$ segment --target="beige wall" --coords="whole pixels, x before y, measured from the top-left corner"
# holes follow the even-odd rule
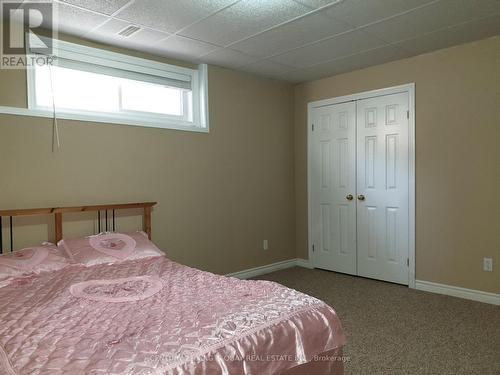
[[[220,68],[209,67],[210,134],[59,120],[63,148],[55,153],[51,152],[52,121],[48,119],[0,115],[0,205],[1,209],[63,205],[73,205],[156,200],[158,204],[153,213],[153,239],[174,260],[214,272],[227,273],[295,257],[293,165],[293,89],[290,85]],[[0,105],[25,106],[25,76],[16,71],[0,71]],[[37,239],[48,231],[38,229],[36,220],[24,224],[26,235]],[[262,239],[269,239],[269,251],[262,251]],[[26,245],[19,236],[16,246]],[[75,229],[65,233],[76,233]]]
[[[294,104],[292,86],[217,67],[209,68],[210,134],[60,120],[62,149],[51,153],[51,120],[0,114],[0,208],[10,208],[155,200],[159,202],[153,217],[153,238],[174,260],[222,274],[299,256],[307,259],[306,103],[311,101],[411,82],[416,82],[417,182],[417,279],[500,293],[500,200],[496,198],[500,185],[500,163],[497,144],[500,137],[500,38],[498,37],[296,86]],[[0,71],[0,106],[26,106],[25,75],[21,71]],[[44,240],[48,229],[38,224],[45,218],[18,222],[16,246],[23,246],[33,239]],[[69,217],[64,229],[69,236],[92,229],[92,225],[80,223],[76,217]],[[494,258],[494,273],[482,272],[482,257]],[[270,240],[270,251],[261,251],[262,239]],[[143,54],[126,51],[146,58]]]
[[[295,88],[295,175],[296,197],[296,244],[298,257],[307,258],[307,135],[306,130],[307,102],[412,82],[416,83],[416,275],[418,279],[498,293],[500,292],[500,174],[500,36],[480,41],[299,85]],[[493,257],[494,272],[482,272],[482,257]]]

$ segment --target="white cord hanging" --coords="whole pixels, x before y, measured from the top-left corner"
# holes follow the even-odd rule
[[[53,82],[52,68],[50,64],[48,66],[49,70],[49,74],[51,91],[52,104],[53,114],[53,124],[52,145],[52,152],[55,152],[56,146],[58,150],[60,148],[60,144],[59,131],[56,112],[55,97]]]

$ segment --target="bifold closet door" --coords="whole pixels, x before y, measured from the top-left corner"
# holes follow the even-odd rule
[[[358,275],[408,285],[409,215],[408,199],[409,195],[409,139],[408,96],[407,92],[370,98],[357,101],[357,269]]]
[[[355,198],[356,138],[356,106],[354,102],[344,103],[316,108],[312,111],[313,129],[311,133],[310,154],[312,160],[310,173],[311,205],[311,228],[313,252],[313,262],[315,267],[351,274],[356,274],[356,202]]]

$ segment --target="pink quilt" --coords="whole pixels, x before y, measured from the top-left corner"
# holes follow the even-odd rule
[[[243,281],[204,272],[175,263],[164,257],[156,257],[123,262],[118,264],[87,267],[71,266],[64,269],[18,280],[0,290],[0,374],[186,374],[269,374],[278,373],[310,360],[314,355],[341,347],[345,341],[339,321],[333,309],[314,298],[268,281]]]

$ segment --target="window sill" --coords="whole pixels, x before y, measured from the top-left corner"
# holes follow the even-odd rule
[[[92,114],[80,112],[74,112],[58,111],[56,114],[58,119],[92,122],[134,126],[148,127],[166,129],[187,131],[194,132],[209,133],[208,127],[203,127],[195,123],[172,119],[153,119],[140,116],[113,114]],[[49,110],[32,109],[17,107],[10,107],[0,106],[0,114],[5,114],[47,118],[53,118],[53,112]]]

